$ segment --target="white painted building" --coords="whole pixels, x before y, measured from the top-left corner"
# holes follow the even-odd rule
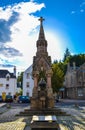
[[[28,68],[27,68],[23,74],[23,95],[26,96],[26,95],[30,97],[32,97],[32,92],[34,85],[34,81],[32,77],[32,65]]]
[[[4,92],[6,95],[10,95],[14,96],[16,92],[17,83],[16,74],[16,69],[14,66],[14,73],[11,73],[7,70],[0,70],[0,95],[3,95]]]

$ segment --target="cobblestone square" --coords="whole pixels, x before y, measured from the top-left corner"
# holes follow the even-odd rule
[[[85,107],[83,107],[77,108],[72,106],[70,107],[58,107],[63,111],[67,113],[66,116],[57,116],[56,114],[57,118],[57,121],[59,124],[61,130],[85,130]],[[6,110],[4,109],[5,111],[1,114],[0,115],[0,130],[30,130],[30,121],[31,117],[22,117],[16,116],[17,113],[18,115],[20,111],[24,111],[24,106],[22,109],[22,107],[18,107],[18,106],[16,107],[11,107],[11,108]],[[1,107],[0,110],[2,111]]]

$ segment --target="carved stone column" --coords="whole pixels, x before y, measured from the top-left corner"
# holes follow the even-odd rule
[[[51,80],[52,75],[53,73],[51,68],[50,70],[46,71],[47,83],[47,90],[48,104],[48,108],[50,108],[54,107],[54,100],[52,87]]]
[[[38,85],[38,80],[39,72],[38,71],[34,71],[33,73],[34,81],[34,87],[37,87]]]
[[[38,80],[39,72],[37,71],[33,71],[34,83],[33,94],[32,95],[33,97],[37,97],[38,95],[38,89],[37,91],[38,87]]]
[[[47,83],[47,87],[49,87],[50,89],[51,85],[51,78],[53,73],[51,68],[50,70],[48,70],[46,71]]]
[[[37,108],[38,100],[38,80],[39,72],[37,71],[33,71],[34,85],[32,96],[31,101],[31,109],[36,109]]]

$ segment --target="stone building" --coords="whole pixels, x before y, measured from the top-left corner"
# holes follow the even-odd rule
[[[68,62],[67,71],[65,77],[65,83],[64,84],[65,88],[65,92],[66,98],[75,99],[85,99],[85,63],[79,67],[76,66],[74,62],[72,67],[71,65],[70,67],[70,65]]]
[[[50,108],[54,107],[54,102],[52,89],[51,80],[52,73],[51,62],[51,58],[52,57],[48,56],[47,47],[47,40],[46,42],[43,26],[43,21],[44,19],[42,17],[38,20],[40,20],[40,28],[39,35],[38,39],[36,43],[37,49],[36,56],[33,57],[33,71],[34,85],[32,98],[31,103],[31,108],[35,109]],[[39,87],[39,83],[41,84]],[[46,84],[46,88],[44,88],[45,86]],[[41,80],[42,84],[40,82]],[[41,89],[40,87],[41,85]]]

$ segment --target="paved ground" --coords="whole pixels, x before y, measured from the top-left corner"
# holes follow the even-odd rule
[[[3,107],[4,110],[2,112],[2,108],[0,106],[0,113],[1,111],[0,118],[0,130],[30,130],[29,122],[30,122],[31,117],[18,117],[14,115],[18,114],[20,111],[24,111],[24,108],[28,108],[26,106],[24,107],[19,106],[15,107],[17,106],[13,106],[10,108]],[[62,106],[62,107],[57,105],[57,107],[61,108],[62,110],[63,111],[68,112],[66,113],[71,115],[67,116],[69,115],[63,116],[57,116],[57,122],[58,122],[61,129],[62,130],[85,130],[85,107],[83,106],[84,107],[72,106],[74,105],[66,106]]]
[[[62,130],[85,130],[85,107],[80,108],[72,107],[74,106],[70,107],[72,106],[68,107],[62,107],[61,109],[66,112],[68,112],[66,113],[71,115],[69,116],[60,116],[58,117],[58,121],[60,125],[61,128],[62,126]]]

